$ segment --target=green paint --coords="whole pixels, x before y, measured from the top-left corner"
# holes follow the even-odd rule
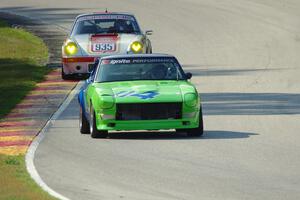
[[[183,80],[178,81],[174,80],[165,80],[161,81],[153,80],[148,80],[146,81],[127,81],[98,83],[93,83],[88,86],[86,94],[86,108],[90,108],[91,104],[95,110],[97,127],[98,130],[144,130],[167,129],[181,129],[194,128],[198,127],[199,123],[200,97],[199,99],[198,93],[194,85],[187,81]],[[170,103],[181,102],[182,104],[182,119],[152,120],[126,120],[104,119],[100,116],[102,115],[116,116],[116,104],[121,103]],[[110,127],[108,123],[115,123],[115,127]],[[183,125],[183,121],[188,122],[187,125]]]

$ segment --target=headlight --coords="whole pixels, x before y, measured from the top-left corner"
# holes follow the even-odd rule
[[[75,42],[69,42],[68,44],[67,42],[67,46],[66,44],[64,48],[66,54],[69,55],[74,55],[78,52],[78,48]]]
[[[191,107],[195,107],[197,105],[198,99],[197,95],[193,93],[188,93],[184,95],[184,101],[187,106]]]
[[[141,53],[143,48],[143,44],[141,42],[137,41],[136,41],[132,43],[131,42],[130,48],[133,53]]]
[[[114,97],[110,96],[102,96],[101,95],[99,104],[100,108],[104,109],[108,109],[113,107],[114,105]]]

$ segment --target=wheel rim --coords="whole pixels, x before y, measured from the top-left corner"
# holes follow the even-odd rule
[[[82,108],[80,106],[80,111],[79,122],[79,126],[81,130],[82,128]]]
[[[91,109],[90,122],[90,132],[93,133],[93,127],[94,119],[93,112]]]

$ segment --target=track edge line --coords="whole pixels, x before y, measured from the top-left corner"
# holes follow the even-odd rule
[[[71,200],[55,191],[46,184],[39,175],[38,172],[35,167],[34,163],[34,159],[35,153],[38,147],[41,142],[45,137],[47,128],[56,121],[56,120],[66,108],[74,97],[79,89],[81,88],[82,84],[79,82],[76,86],[70,93],[65,100],[58,109],[50,118],[46,124],[32,142],[29,147],[27,151],[25,156],[25,160],[26,168],[31,177],[41,188],[52,196],[59,199],[64,200]]]

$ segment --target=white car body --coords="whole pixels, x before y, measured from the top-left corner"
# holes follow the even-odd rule
[[[152,31],[147,31],[143,34],[135,18],[132,14],[124,13],[110,13],[107,12],[103,13],[97,13],[80,15],[76,18],[69,36],[65,41],[62,47],[62,79],[68,79],[76,76],[81,77],[89,74],[92,70],[95,59],[101,57],[109,55],[126,53],[130,54],[135,53],[152,53],[151,41],[146,36],[152,34]],[[130,32],[115,31],[117,22],[120,23],[120,20],[124,26],[130,27]],[[70,56],[65,48],[71,43],[76,46],[76,52]],[[140,52],[135,52],[131,49],[134,42],[142,43]],[[113,27],[107,27],[103,28],[97,25],[96,21],[105,25],[105,24],[114,23]],[[81,34],[82,29],[95,29],[95,26],[97,30],[108,31],[99,33],[89,30],[85,34],[85,30]],[[109,21],[111,20],[116,20],[113,22]],[[87,22],[87,26],[83,24]],[[118,28],[122,28],[121,24]],[[112,29],[112,32],[107,32]]]

